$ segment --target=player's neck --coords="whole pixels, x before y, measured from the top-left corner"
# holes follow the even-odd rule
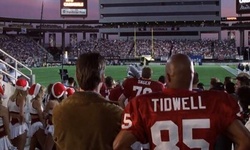
[[[141,79],[146,80],[151,80],[151,78],[145,78],[141,77]]]
[[[192,85],[178,84],[170,84],[169,83],[168,88],[176,89],[180,89],[192,91],[192,87],[193,89]]]

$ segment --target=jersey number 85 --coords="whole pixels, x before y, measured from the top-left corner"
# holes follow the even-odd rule
[[[181,139],[179,137],[178,125],[174,123],[174,122],[170,120],[160,121],[155,122],[153,126],[150,128],[152,139],[153,144],[156,146],[155,149],[156,150],[168,149],[173,150],[177,150],[181,149],[177,146],[177,143],[181,140],[182,140],[185,145],[190,148],[199,148],[202,150],[209,150],[209,143],[203,139],[193,139],[193,130],[198,129],[209,129],[210,127],[210,119],[183,119],[181,124],[182,128],[182,135],[183,139]],[[130,114],[126,113],[125,112],[122,127],[122,129],[127,129],[131,127],[132,126],[132,122],[130,118]],[[168,131],[169,135],[169,141],[163,141],[161,137],[161,131]]]

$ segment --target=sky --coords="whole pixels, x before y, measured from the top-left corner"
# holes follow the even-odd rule
[[[40,19],[41,13],[42,0],[0,0],[0,17],[20,18],[35,19]],[[44,0],[44,8],[43,19],[62,19],[60,16],[60,10],[59,12],[60,6],[60,0]],[[90,20],[94,20],[99,19],[99,0],[88,0],[88,16],[86,19]],[[221,0],[222,4],[222,17],[227,16],[236,16],[235,0]]]

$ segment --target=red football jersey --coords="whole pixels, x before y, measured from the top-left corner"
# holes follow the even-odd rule
[[[239,107],[236,101],[227,94],[219,91],[207,91],[195,93],[187,90],[165,89],[164,92],[158,92],[139,96],[130,101],[124,111],[124,116],[122,125],[122,129],[131,131],[140,142],[150,144],[150,149],[155,149],[178,150],[176,149],[186,150],[190,149],[213,150],[217,136],[222,132],[226,130],[229,125],[237,118],[237,114],[239,111]]]
[[[121,86],[117,86],[119,87],[116,87],[110,90],[109,92],[108,99],[112,101],[118,101],[119,98],[123,91]]]
[[[108,93],[108,89],[105,83],[103,82],[100,89],[100,93],[105,99],[107,97]]]
[[[143,94],[151,93],[154,92],[158,92],[163,90],[164,86],[163,84],[157,81],[149,80],[151,79],[133,78],[129,78],[125,80],[122,86],[123,88],[123,93],[126,98],[128,98],[128,102],[129,101],[136,96]]]

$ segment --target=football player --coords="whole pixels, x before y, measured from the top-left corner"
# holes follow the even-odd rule
[[[122,129],[116,138],[113,144],[113,149],[118,150],[129,149],[131,144],[138,140],[143,143],[150,142],[150,149],[183,150],[195,149],[208,150],[213,150],[215,146],[216,137],[221,134],[224,134],[231,138],[236,144],[236,150],[250,150],[250,133],[238,119],[237,113],[239,112],[239,107],[236,101],[225,92],[217,91],[210,91],[192,92],[192,84],[194,72],[193,64],[188,56],[183,54],[177,54],[172,56],[171,56],[166,65],[166,79],[168,88],[161,92],[152,93],[139,96],[130,101],[124,111],[122,125]]]
[[[161,83],[160,82],[151,80],[151,76],[152,72],[151,68],[147,67],[145,67],[142,69],[142,73],[141,78],[134,78],[136,77],[129,78],[124,81],[122,85],[123,90],[123,94],[119,97],[118,101],[120,106],[124,108],[125,106],[124,102],[125,102],[126,98],[129,101],[136,96],[143,94],[155,92],[162,91],[162,90],[164,87],[165,86]]]

